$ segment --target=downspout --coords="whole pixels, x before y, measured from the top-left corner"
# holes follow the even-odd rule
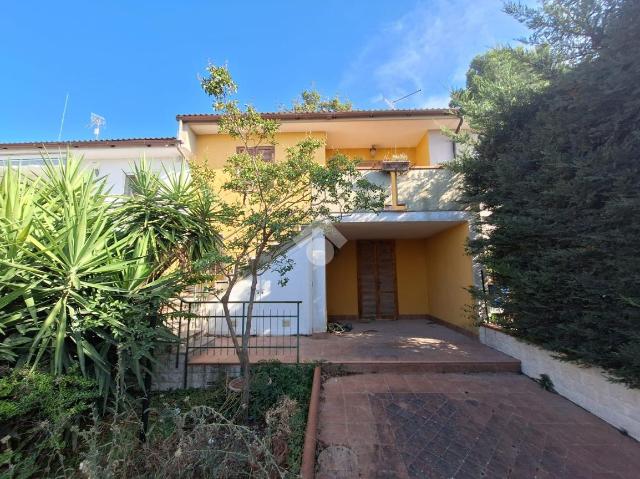
[[[455,131],[456,136],[459,132],[464,121],[464,120],[463,116],[460,116],[459,122],[455,130]],[[457,145],[455,141],[452,142],[453,157],[455,158],[457,154]]]

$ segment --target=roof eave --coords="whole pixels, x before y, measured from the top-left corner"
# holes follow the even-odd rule
[[[445,109],[377,110],[372,111],[364,110],[337,112],[320,112],[304,113],[292,112],[270,113],[262,113],[262,118],[284,121],[332,120],[337,119],[365,119],[388,118],[410,118],[456,116],[457,112],[453,109]],[[218,114],[182,114],[176,116],[176,119],[185,123],[205,123],[218,121],[222,116]]]
[[[161,138],[145,138],[123,139],[88,140],[66,141],[17,142],[7,143],[0,143],[0,150],[42,149],[57,148],[67,148],[71,149],[82,148],[104,148],[127,147],[164,147],[179,146],[182,141],[172,137],[163,137]]]

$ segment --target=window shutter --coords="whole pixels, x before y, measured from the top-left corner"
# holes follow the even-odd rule
[[[246,148],[242,146],[239,146],[235,148],[237,153],[242,153],[246,151],[249,154],[253,156],[261,156],[263,161],[267,162],[271,162],[275,161],[275,146],[268,146],[252,147]]]

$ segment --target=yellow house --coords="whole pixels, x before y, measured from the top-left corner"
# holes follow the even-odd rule
[[[259,300],[303,301],[300,331],[303,335],[327,330],[327,321],[367,319],[379,321],[400,319],[431,318],[468,331],[475,330],[469,312],[473,302],[467,288],[478,283],[477,269],[464,248],[470,233],[469,216],[457,202],[460,178],[441,166],[455,157],[456,146],[442,131],[443,127],[453,130],[466,127],[447,109],[409,110],[354,111],[325,113],[265,113],[264,116],[281,122],[276,145],[260,151],[266,161],[276,161],[283,156],[286,148],[309,136],[323,140],[325,148],[316,152],[317,161],[322,164],[333,155],[340,152],[361,160],[359,168],[367,179],[387,189],[388,199],[385,210],[378,213],[353,213],[336,225],[337,232],[344,238],[340,245],[322,240],[325,262],[318,265],[306,258],[303,245],[294,255],[294,276],[285,287],[278,286],[276,279],[265,274],[258,289]],[[218,115],[177,115],[182,154],[206,162],[213,168],[222,168],[227,158],[241,147],[234,139],[218,131]],[[402,167],[394,167],[392,160],[400,160]]]

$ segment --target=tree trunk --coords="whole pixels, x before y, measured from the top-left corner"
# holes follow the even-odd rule
[[[246,319],[242,341],[242,353],[240,358],[241,368],[241,375],[243,379],[242,385],[241,406],[244,419],[246,423],[248,419],[248,411],[250,399],[250,360],[248,347],[251,333],[253,309],[255,300],[255,296],[257,288],[258,273],[255,264],[251,267],[251,273],[252,279],[250,292],[246,314]]]
[[[149,420],[150,406],[150,398],[152,383],[152,362],[147,358],[142,361],[146,368],[144,379],[144,395],[142,401],[141,428],[139,438],[141,442],[146,442],[147,438]],[[158,308],[154,306],[154,310],[150,318],[150,326],[155,329],[158,324]],[[154,350],[152,348],[149,354],[153,355]]]
[[[242,382],[241,401],[241,415],[242,419],[245,424],[248,422],[249,414],[250,392],[250,380],[251,376],[249,355],[247,350],[243,350],[239,356],[240,362]]]

